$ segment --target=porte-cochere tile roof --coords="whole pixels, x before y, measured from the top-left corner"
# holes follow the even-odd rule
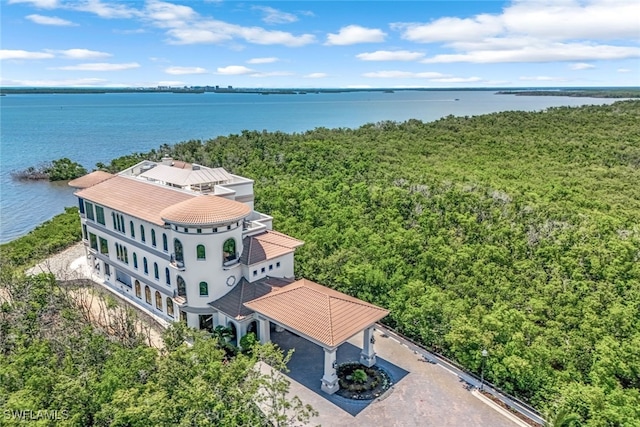
[[[390,311],[326,287],[306,279],[302,279],[278,289],[252,301],[245,303],[246,307],[269,318],[294,332],[304,335],[330,348],[337,347],[351,337],[386,316]]]

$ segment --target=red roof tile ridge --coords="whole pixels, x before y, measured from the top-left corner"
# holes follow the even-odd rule
[[[389,312],[386,309],[379,307],[374,304],[364,301],[328,287],[321,285],[308,279],[303,278],[298,281],[304,283],[300,285],[314,290],[331,298],[355,304],[361,305],[366,307],[379,309],[379,310]]]
[[[331,304],[331,299],[328,294],[323,293],[324,298],[325,296],[325,301],[328,318],[328,319],[332,319]],[[328,333],[329,333],[330,342],[332,345],[335,344],[335,337],[334,333],[333,322],[329,321],[329,329]],[[320,291],[314,290],[318,293]]]

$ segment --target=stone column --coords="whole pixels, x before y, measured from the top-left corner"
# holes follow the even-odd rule
[[[374,345],[375,341],[374,334],[374,328],[373,326],[364,330],[363,347],[360,357],[360,363],[368,367],[375,365],[376,361],[376,354],[374,350]]]
[[[270,342],[270,321],[267,319],[260,317],[258,317],[259,339],[261,344],[265,344],[269,342]]]
[[[336,374],[336,353],[337,349],[330,349],[324,348],[324,375],[321,381],[322,381],[321,390],[328,394],[332,394],[336,392],[339,388],[338,378]]]

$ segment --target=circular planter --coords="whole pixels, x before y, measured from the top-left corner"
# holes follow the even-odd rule
[[[339,381],[340,388],[335,394],[345,398],[357,400],[371,400],[380,396],[391,387],[392,383],[391,377],[384,370],[377,366],[367,367],[357,362],[349,362],[341,364],[337,368],[337,374]]]

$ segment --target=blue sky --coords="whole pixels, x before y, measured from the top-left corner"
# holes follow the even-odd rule
[[[173,86],[212,85],[259,88],[296,87],[471,87],[640,86],[640,1],[630,0],[402,1],[322,1],[110,0],[0,0],[1,14],[1,86]]]

